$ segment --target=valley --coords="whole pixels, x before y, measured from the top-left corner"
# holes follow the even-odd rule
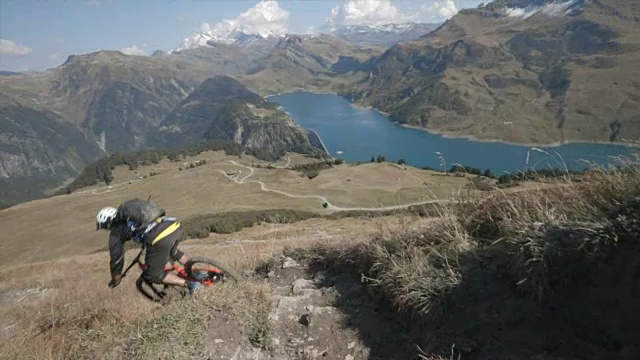
[[[452,0],[402,5],[390,0],[349,0],[331,9],[322,26],[297,33],[288,28],[289,12],[310,14],[327,3],[259,1],[233,18],[222,18],[238,3],[215,4],[219,23],[200,23],[200,31],[167,49],[148,51],[155,43],[69,55],[64,63],[44,71],[0,71],[0,253],[0,359],[66,360],[167,359],[292,360],[495,360],[640,359],[640,181],[640,69],[640,5],[620,0],[497,0],[460,11]],[[96,230],[96,211],[133,198],[148,199],[179,220],[185,236],[179,247],[189,257],[209,257],[233,272],[239,282],[219,282],[182,297],[174,287],[162,301],[150,302],[135,289],[141,270],[135,266],[117,287],[109,288],[109,232]],[[156,24],[124,21],[141,4],[92,1],[74,8],[89,19],[97,14],[121,25],[108,36],[134,38],[126,29],[153,30],[155,40],[211,12],[210,4],[160,5],[147,15]],[[42,49],[25,47],[2,37],[0,55],[41,57]],[[2,21],[18,29],[15,19],[33,20],[37,12],[12,1]],[[140,250],[131,240],[125,244],[125,267]],[[97,29],[75,25],[74,35],[95,34]],[[98,49],[110,42],[99,38],[87,48]],[[65,39],[47,39],[61,47]]]
[[[272,155],[290,149],[304,153],[312,149],[286,115],[253,134],[234,133],[234,127],[215,107],[188,108],[205,97],[210,102],[224,85],[221,75],[235,80],[260,97],[297,90],[337,93],[358,106],[370,106],[389,114],[391,121],[448,136],[539,146],[575,142],[637,143],[637,74],[634,69],[640,38],[634,18],[635,6],[625,8],[630,15],[619,19],[607,9],[620,5],[618,1],[565,1],[554,5],[543,2],[528,9],[531,15],[517,16],[521,3],[504,0],[473,9],[465,9],[442,24],[410,24],[393,27],[347,27],[331,33],[243,38],[225,42],[210,40],[167,52],[159,51],[150,56],[129,55],[109,50],[70,56],[63,65],[45,72],[0,76],[0,109],[8,137],[2,139],[3,206],[43,196],[81,172],[83,166],[109,153],[172,146],[215,138],[234,141],[242,145],[265,146]],[[75,148],[62,152],[55,148],[60,141],[43,133],[51,127],[58,138],[72,138]],[[206,97],[201,86],[218,78],[220,86]],[[197,117],[201,125],[182,129]],[[279,133],[280,138],[271,142],[272,133]],[[246,122],[235,130],[248,128]]]

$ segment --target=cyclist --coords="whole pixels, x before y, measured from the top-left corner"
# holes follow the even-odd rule
[[[121,280],[124,263],[124,245],[126,241],[133,240],[146,248],[145,261],[146,267],[141,275],[146,280],[152,283],[178,286],[187,288],[191,295],[200,288],[201,284],[197,282],[186,281],[172,273],[164,271],[166,263],[170,260],[177,261],[183,265],[188,261],[188,257],[178,249],[178,243],[184,239],[184,233],[180,223],[174,217],[165,217],[165,211],[157,207],[152,202],[141,200],[136,198],[122,203],[118,208],[110,207],[103,207],[96,216],[96,230],[104,229],[110,231],[109,242],[111,280],[108,285],[111,289],[118,286]]]

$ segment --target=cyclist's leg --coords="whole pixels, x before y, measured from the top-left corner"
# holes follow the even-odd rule
[[[177,261],[185,267],[189,257],[184,254],[178,247],[179,243],[185,239],[182,229],[178,229],[175,233],[175,240],[170,253],[170,257],[172,261]],[[201,271],[194,275],[196,280],[203,280],[207,276],[207,272]]]
[[[182,239],[178,237],[175,241],[171,249],[170,257],[172,261],[176,261],[183,265],[184,266],[189,259],[178,247],[179,243]],[[177,236],[182,236],[182,232],[181,234],[177,234]],[[181,232],[182,229],[177,230]]]
[[[175,237],[171,235],[155,244],[147,247],[147,251],[145,257],[145,262],[147,266],[143,273],[146,279],[147,279],[153,283],[180,286],[185,286],[185,280],[170,272],[164,270],[167,263],[171,258],[172,249],[175,242]]]

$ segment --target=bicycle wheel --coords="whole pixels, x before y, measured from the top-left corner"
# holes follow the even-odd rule
[[[237,283],[238,279],[234,273],[227,269],[219,265],[220,264],[211,258],[201,257],[192,257],[185,263],[185,269],[190,278],[193,279],[197,278],[196,273],[203,271],[207,274],[204,281],[210,281],[213,283],[220,281],[225,281],[228,279],[232,280]]]

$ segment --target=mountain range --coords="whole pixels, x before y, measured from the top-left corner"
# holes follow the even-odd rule
[[[640,59],[640,5],[618,0],[498,0],[476,8],[463,10],[443,24],[393,24],[382,27],[345,27],[331,30],[331,34],[268,36],[235,33],[224,39],[204,39],[203,46],[156,52],[151,56],[130,56],[114,50],[71,56],[60,67],[39,73],[0,73],[0,150],[0,183],[5,204],[36,198],[64,184],[81,172],[84,165],[110,153],[161,147],[174,147],[214,139],[232,140],[245,146],[267,149],[264,156],[288,150],[311,151],[305,132],[262,96],[292,90],[330,91],[338,93],[360,105],[371,106],[388,113],[395,122],[450,135],[533,144],[569,141],[618,141],[640,137],[637,109],[640,104],[640,72],[636,65]]]
[[[640,136],[640,118],[636,115],[640,104],[640,71],[636,65],[640,59],[640,5],[619,0],[571,0],[567,1],[529,0],[499,0],[475,9],[465,9],[434,31],[413,41],[394,45],[381,55],[370,59],[361,73],[365,79],[354,83],[341,94],[361,104],[372,106],[390,114],[396,122],[451,135],[532,144],[545,144],[570,141],[602,141],[636,139]]]
[[[330,29],[329,33],[340,38],[360,44],[374,46],[390,47],[398,43],[415,40],[434,30],[442,24],[422,23],[400,23],[398,24],[388,24],[380,26],[364,25],[343,26],[334,29]]]
[[[309,33],[301,34],[277,35],[272,34],[248,33],[238,29],[222,34],[213,30],[209,30],[198,33],[184,40],[181,46],[176,49],[169,50],[170,53],[206,46],[214,46],[218,44],[231,44],[245,47],[267,43],[275,44],[282,38],[292,35],[307,39],[314,36],[329,35],[365,46],[381,47],[388,47],[398,43],[417,39],[437,28],[442,24],[428,23],[406,22],[408,23],[393,23],[381,25],[353,25],[332,27],[324,26],[317,30]]]
[[[270,157],[288,150],[306,153],[313,151],[304,129],[296,125],[288,116],[262,97],[270,93],[315,85],[315,89],[327,89],[335,73],[331,68],[338,63],[345,72],[345,63],[356,66],[371,56],[381,53],[385,49],[365,47],[329,35],[322,35],[304,39],[294,36],[260,41],[244,45],[213,43],[206,46],[169,53],[157,52],[152,56],[130,56],[117,51],[102,51],[81,55],[72,55],[60,66],[45,72],[24,74],[12,73],[0,77],[0,112],[3,134],[0,138],[0,171],[4,205],[39,197],[58,188],[80,173],[86,164],[111,153],[156,148],[192,145],[194,141],[231,140],[249,148],[261,149],[255,153]]]

